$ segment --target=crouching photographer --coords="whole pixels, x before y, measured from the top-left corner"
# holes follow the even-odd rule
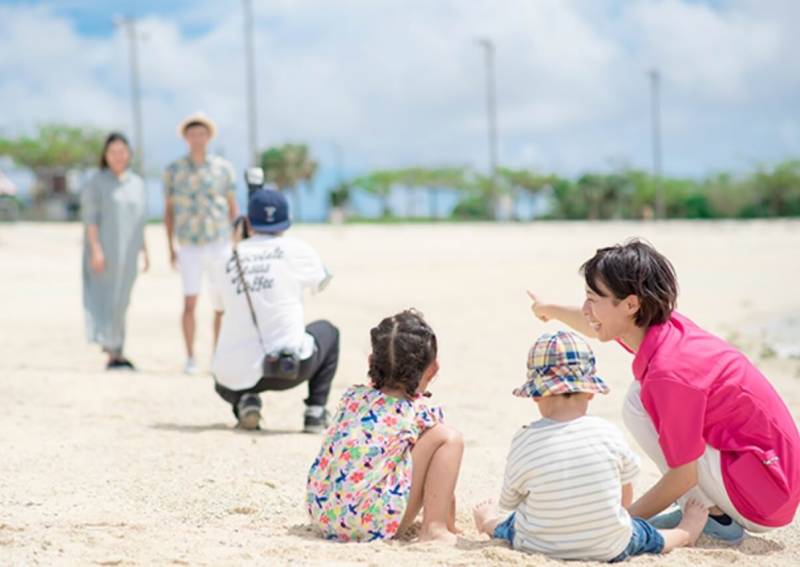
[[[339,349],[339,330],[328,321],[316,321],[304,326],[303,291],[308,288],[314,293],[323,290],[331,277],[316,252],[306,242],[284,235],[291,225],[288,204],[283,192],[256,188],[250,194],[247,217],[238,222],[235,232],[240,240],[234,245],[232,255],[213,275],[215,309],[224,313],[212,366],[216,392],[231,405],[240,429],[259,429],[262,405],[259,393],[289,389],[308,382],[308,396],[305,400],[304,432],[319,433],[327,427],[329,414],[325,408],[338,363]]]

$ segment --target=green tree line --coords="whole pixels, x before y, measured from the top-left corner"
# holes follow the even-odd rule
[[[366,191],[381,199],[383,216],[390,216],[388,197],[393,187],[404,187],[411,196],[415,190],[423,190],[431,195],[431,216],[438,216],[434,203],[438,192],[444,189],[458,190],[459,201],[452,213],[454,218],[475,219],[492,219],[495,212],[491,195],[506,196],[513,204],[526,194],[544,197],[548,201],[549,211],[544,217],[555,219],[639,219],[652,217],[657,188],[659,183],[664,195],[667,217],[693,219],[783,217],[800,216],[800,160],[788,160],[772,166],[762,166],[747,174],[718,173],[699,179],[664,176],[657,180],[648,172],[630,168],[604,173],[588,173],[572,178],[525,169],[499,168],[495,180],[467,168],[429,168],[415,167],[392,170],[377,170],[349,181],[346,187]],[[414,216],[414,211],[408,208],[403,216]]]
[[[380,200],[382,216],[416,217],[417,196],[425,193],[428,202],[427,211],[432,218],[444,217],[442,198],[443,191],[458,191],[459,199],[450,217],[461,219],[491,219],[497,215],[497,197],[514,203],[526,195],[542,196],[549,205],[546,217],[557,219],[638,219],[652,216],[657,187],[662,188],[668,217],[693,219],[783,217],[800,216],[800,159],[791,159],[774,165],[758,167],[746,174],[719,173],[698,179],[665,176],[657,180],[648,172],[632,168],[621,168],[609,173],[589,172],[573,178],[532,170],[500,167],[494,179],[465,166],[439,167],[411,167],[377,170],[338,183],[329,189],[330,204],[334,207],[346,207],[354,190],[366,191]],[[0,138],[0,156],[8,156],[19,166],[28,168],[36,174],[38,191],[46,191],[53,177],[61,178],[68,169],[92,167],[97,163],[104,136],[100,130],[59,124],[41,126],[35,136],[12,139]],[[306,144],[290,143],[267,148],[261,153],[261,161],[266,180],[282,190],[293,193],[297,217],[301,212],[301,188],[310,189],[320,166]],[[395,187],[404,189],[408,201],[399,215],[390,209],[389,196]]]

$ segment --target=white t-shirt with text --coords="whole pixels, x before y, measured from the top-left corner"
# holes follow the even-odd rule
[[[282,236],[256,235],[236,245],[241,265],[267,352],[272,354],[288,349],[304,360],[313,354],[314,338],[305,332],[303,293],[306,288],[315,292],[321,289],[330,277],[319,256],[310,246],[298,239]],[[240,277],[232,254],[224,263],[216,266],[212,273],[212,300],[217,311],[224,311],[219,338],[212,364],[212,371],[217,382],[230,389],[241,390],[254,386],[261,377],[264,354],[248,305]]]

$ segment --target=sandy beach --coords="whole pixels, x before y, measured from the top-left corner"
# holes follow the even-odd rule
[[[455,548],[397,540],[370,544],[336,544],[320,540],[308,524],[304,504],[307,469],[319,448],[320,437],[301,434],[304,388],[265,396],[263,432],[236,432],[229,408],[215,395],[211,375],[182,376],[184,357],[179,321],[182,298],[179,274],[169,267],[163,225],[146,228],[153,268],[137,280],[128,314],[127,353],[141,371],[108,373],[98,347],[85,342],[80,282],[81,226],[76,224],[0,224],[0,409],[0,565],[361,565],[555,565],[563,562],[518,553],[478,535],[472,524],[471,505],[499,493],[506,453],[514,431],[538,416],[533,403],[511,397],[511,390],[523,381],[527,348],[540,333],[559,327],[532,318],[526,287],[555,302],[582,302],[584,284],[576,269],[599,247],[636,235],[646,237],[674,262],[681,287],[679,309],[705,327],[740,346],[768,376],[797,419],[800,415],[800,359],[791,357],[800,341],[800,295],[800,221],[697,223],[549,223],[518,225],[301,226],[291,230],[316,248],[336,277],[326,291],[306,302],[306,319],[328,318],[341,329],[342,353],[329,408],[348,385],[365,382],[370,328],[384,316],[413,305],[425,314],[439,338],[441,373],[431,389],[434,401],[444,405],[449,422],[465,434],[466,450],[458,487],[458,526],[464,532]],[[800,519],[790,526],[749,538],[735,548],[701,539],[695,548],[633,559],[632,565],[800,565]],[[590,412],[622,425],[621,407],[631,375],[631,356],[616,345],[594,343],[599,370],[611,387],[611,394],[592,403]],[[199,307],[198,362],[207,371],[211,356],[211,308],[205,288]],[[655,466],[643,457],[644,468],[635,485],[638,495],[658,478]]]

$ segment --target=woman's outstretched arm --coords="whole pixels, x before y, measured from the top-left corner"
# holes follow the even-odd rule
[[[541,301],[537,295],[528,290],[528,294],[532,302],[531,309],[534,315],[539,319],[544,322],[551,320],[557,320],[567,325],[576,331],[588,337],[595,338],[598,337],[593,329],[592,329],[583,313],[582,308],[577,306],[565,306],[545,303]]]

